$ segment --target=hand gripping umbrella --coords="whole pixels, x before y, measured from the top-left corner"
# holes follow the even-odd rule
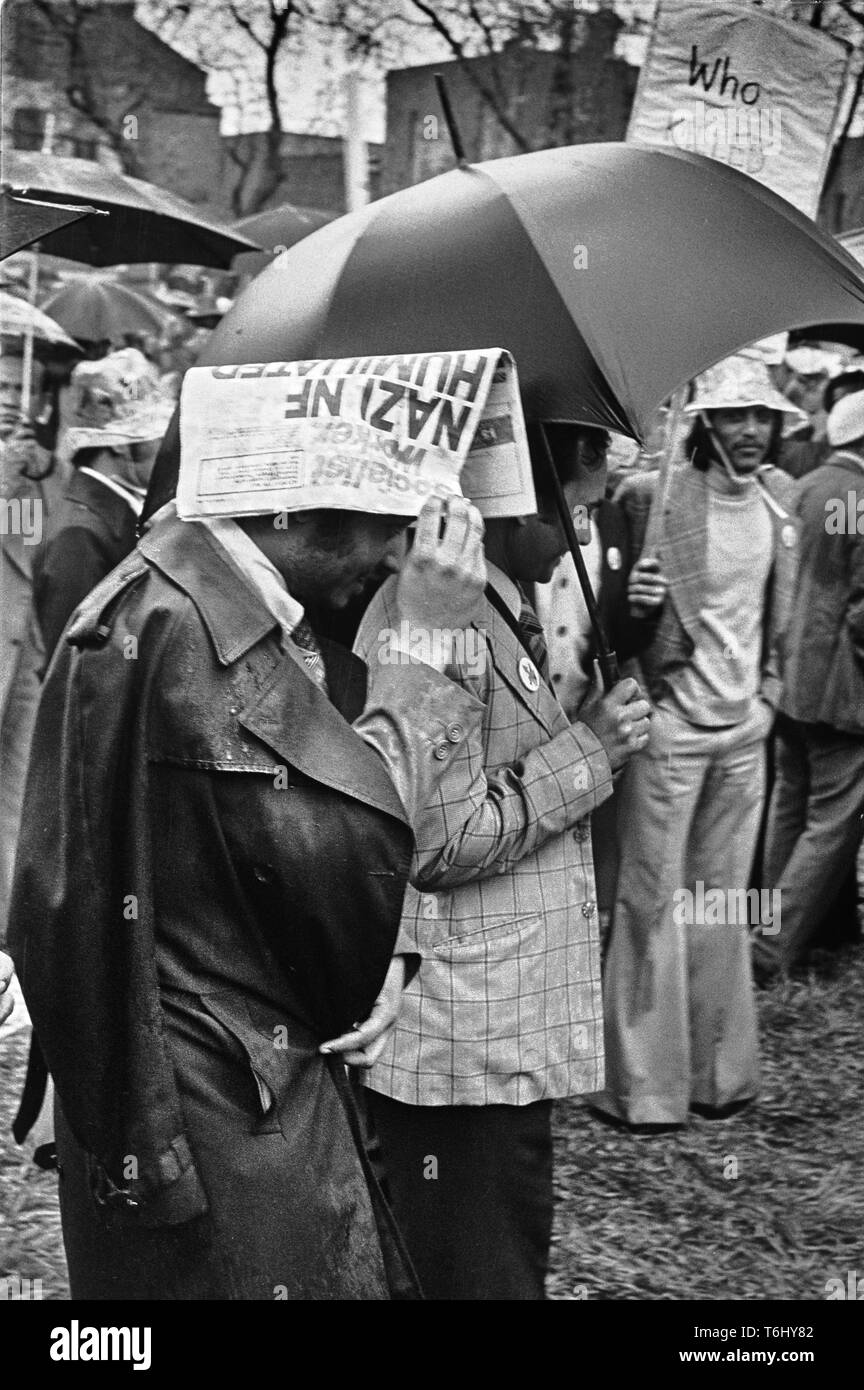
[[[653,413],[682,383],[749,342],[792,327],[827,321],[864,325],[864,279],[852,257],[790,204],[737,171],[708,158],[686,152],[610,143],[560,148],[460,167],[339,219],[301,241],[255,279],[215,330],[200,360],[209,364],[426,352],[485,343],[506,347],[515,357],[527,417],[543,421],[575,421],[644,439]],[[165,475],[177,462],[164,464],[157,478],[166,497]]]

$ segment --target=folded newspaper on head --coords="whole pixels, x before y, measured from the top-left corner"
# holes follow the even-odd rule
[[[181,395],[181,456],[177,494],[178,515],[187,520],[209,516],[246,516],[318,508],[332,508],[415,517],[430,493],[469,497],[485,517],[532,514],[536,505],[515,364],[508,352],[495,348],[369,358],[196,367],[186,372]]]

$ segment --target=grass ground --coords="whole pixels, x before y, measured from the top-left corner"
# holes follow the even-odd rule
[[[864,1267],[864,950],[861,946],[822,959],[803,979],[758,996],[763,1051],[763,1087],[758,1105],[720,1123],[696,1118],[684,1133],[648,1138],[609,1129],[576,1101],[559,1106],[557,1124],[557,1208],[550,1296],[557,1299],[654,1300],[824,1300],[826,1281]]]
[[[826,1280],[864,1269],[864,1041],[864,946],[822,959],[803,979],[759,997],[763,1058],[763,1091],[758,1105],[722,1123],[696,1119],[685,1133],[647,1138],[614,1131],[593,1118],[578,1100],[560,1105],[557,1118],[556,1215],[549,1293],[553,1299],[658,1300],[823,1300]],[[54,1175],[40,1173],[12,1142],[9,1129],[26,1062],[27,1033],[18,1031],[0,1042],[0,1280],[9,1275],[42,1280],[44,1299],[68,1299]]]

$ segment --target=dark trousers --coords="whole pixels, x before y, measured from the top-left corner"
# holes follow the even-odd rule
[[[379,1136],[387,1190],[426,1298],[432,1300],[543,1300],[553,1213],[551,1101],[542,1101],[523,1106],[411,1106],[367,1090],[370,1116]]]
[[[766,838],[763,881],[767,887],[780,889],[780,930],[774,935],[763,934],[754,938],[754,958],[764,969],[785,971],[792,967],[815,941],[828,914],[835,909],[848,875],[853,871],[864,824],[864,736],[843,733],[823,725],[806,724],[782,717],[777,724],[776,771]]]

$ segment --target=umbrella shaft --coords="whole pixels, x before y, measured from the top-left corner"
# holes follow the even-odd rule
[[[575,565],[577,576],[597,642],[598,649],[597,662],[606,692],[610,690],[619,678],[616,654],[612,650],[592,587],[570,512],[554,463],[545,428],[541,422],[539,429],[543,444],[544,455],[558,511]]]

